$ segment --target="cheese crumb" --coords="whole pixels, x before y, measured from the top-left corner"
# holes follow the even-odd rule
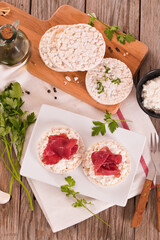
[[[143,102],[142,102],[145,108],[149,109],[157,113],[160,113],[160,76],[158,77],[153,79],[146,82],[143,86],[142,94]]]
[[[74,81],[77,81],[79,78],[78,77],[74,77]]]
[[[66,80],[70,82],[71,80],[72,79],[68,76],[65,76]]]

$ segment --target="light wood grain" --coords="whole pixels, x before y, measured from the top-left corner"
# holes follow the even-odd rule
[[[147,72],[151,70],[159,67],[160,58],[159,51],[160,44],[159,39],[159,33],[158,22],[160,21],[160,17],[159,13],[160,9],[159,0],[152,1],[152,0],[147,1],[147,5],[145,0],[141,0],[141,7],[140,11],[141,15],[140,20],[140,40],[147,44],[149,48],[149,53],[143,65],[140,70],[140,77],[141,77]],[[144,214],[143,221],[139,227],[135,229],[135,240],[142,239],[153,239],[157,240],[160,239],[160,234],[158,234],[157,227],[157,220],[155,204],[156,204],[156,194],[155,189],[151,191],[148,202],[147,207]],[[151,119],[160,137],[160,123],[158,119],[154,119],[152,117]],[[140,197],[136,197],[136,205],[137,205],[139,198]]]
[[[18,239],[19,225],[19,218],[20,198],[20,188],[18,183],[16,182],[15,181],[13,186],[12,193],[12,198],[8,203],[4,205],[0,205],[0,239],[5,240],[16,240]],[[0,160],[0,189],[6,192],[10,191],[9,190],[9,184],[11,176],[11,175],[6,168],[3,163],[1,159]],[[8,163],[7,159],[7,156],[5,156],[5,159]]]
[[[35,222],[35,218],[36,216],[34,212],[30,210],[30,206],[25,192],[21,187],[21,197],[20,214],[20,220],[19,235],[20,239],[28,240],[32,240],[36,239],[35,234],[35,228],[36,230]],[[32,192],[28,184],[26,179],[25,178],[21,178],[23,179],[23,182],[29,191],[31,198],[32,198],[33,206],[34,207],[33,193]]]
[[[42,0],[34,0],[30,3],[32,4],[31,7],[31,15],[35,16],[37,18],[42,20],[46,20],[49,19],[58,8],[59,6],[59,1],[57,0],[50,0],[46,1]]]
[[[156,189],[156,195],[157,209],[157,226],[159,233],[160,231],[160,184],[157,184]]]

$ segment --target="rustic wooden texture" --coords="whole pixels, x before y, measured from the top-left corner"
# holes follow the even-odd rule
[[[156,240],[160,239],[160,235],[157,230],[156,196],[156,191],[155,189],[151,191],[142,222],[140,226],[135,229],[131,228],[131,221],[140,196],[129,200],[125,208],[115,206],[102,212],[98,215],[110,224],[110,228],[106,228],[103,223],[102,223],[93,217],[72,227],[55,234],[53,234],[36,200],[33,200],[34,204],[34,213],[31,213],[29,207],[28,200],[24,192],[20,190],[19,185],[15,183],[13,189],[13,198],[9,203],[3,206],[0,206],[0,239],[5,240],[26,240],[30,239],[35,240],[104,240]],[[86,0],[88,1],[80,0],[31,0],[4,0],[27,12],[29,12],[34,16],[44,20],[52,16],[53,12],[62,4],[68,4],[73,6],[80,10],[88,12],[95,12],[98,17],[110,25],[119,25],[123,31],[130,32],[135,35],[137,39],[139,39],[148,45],[149,49],[149,55],[141,69],[140,76],[151,69],[159,68],[159,59],[160,61],[159,50],[160,45],[158,25],[160,21],[159,10],[160,7],[159,0],[147,0],[147,4],[145,0],[112,0]],[[7,191],[9,184],[10,176],[0,160],[0,188]],[[159,134],[160,134],[160,127],[159,120],[152,119],[153,123]],[[26,185],[26,181],[23,178],[23,181]]]
[[[13,188],[12,190],[13,196],[9,203],[8,203],[5,205],[0,205],[0,239],[9,240],[14,239],[12,240],[16,240],[18,239],[19,225],[19,218],[20,198],[20,188],[18,183],[14,182]],[[1,160],[0,163],[0,185],[0,189],[7,192],[9,191],[9,184],[11,176],[10,175],[8,172],[8,171],[4,166]]]
[[[159,47],[160,49],[158,21],[160,21],[159,10],[160,12],[160,7],[159,0],[148,0],[146,4],[146,0],[141,0],[140,3],[140,10],[141,14],[140,19],[140,37],[139,39],[145,43],[146,43],[149,49],[149,53],[147,58],[144,63],[140,71],[140,77],[144,75],[144,74],[152,69],[159,68],[159,64],[160,56],[158,53]],[[151,191],[148,202],[147,207],[144,213],[143,220],[140,226],[135,229],[135,240],[144,239],[148,240],[151,239],[160,239],[160,235],[157,230],[157,216],[155,204],[156,198],[156,191],[155,189]],[[160,120],[151,118],[152,121],[160,137]],[[140,196],[136,197],[136,201],[135,205],[139,204],[138,203],[139,197]]]
[[[157,209],[157,225],[159,233],[160,231],[160,184],[157,184],[156,189],[157,192],[156,193]]]
[[[72,7],[63,5],[65,6],[59,8],[53,16],[49,20],[43,21],[40,20],[24,13],[18,9],[11,9],[12,13],[7,16],[6,18],[0,17],[1,24],[5,23],[6,19],[11,22],[18,18],[21,23],[21,29],[28,35],[30,40],[32,44],[32,54],[27,66],[29,72],[41,79],[68,93],[93,106],[104,111],[107,109],[110,112],[114,113],[119,109],[120,104],[112,105],[103,105],[98,103],[90,97],[86,90],[85,85],[85,72],[65,73],[59,73],[48,68],[43,62],[40,57],[38,48],[40,39],[46,30],[53,26],[57,24],[67,24],[84,23],[88,23],[89,19],[87,15]],[[126,63],[131,70],[133,75],[135,75],[143,61],[147,53],[147,46],[142,43],[143,42],[136,41],[129,44],[127,42],[125,45],[118,43],[114,36],[112,41],[109,41],[105,36],[104,32],[105,26],[98,22],[95,23],[95,27],[100,30],[104,37],[107,46],[106,51],[106,57],[114,57],[119,59]],[[70,76],[72,80],[75,75],[80,79],[78,83],[73,80],[66,85],[64,83],[66,75]],[[120,52],[115,51],[117,46],[119,48]],[[127,57],[122,54],[129,52]],[[108,47],[112,48],[112,54],[109,50]],[[0,6],[4,6],[1,2]]]
[[[0,239],[7,240],[18,240],[20,223],[20,209],[21,203],[20,199],[21,195],[20,188],[19,184],[15,181],[13,186],[12,193],[12,198],[9,203],[0,206]],[[7,192],[9,189],[9,184],[11,176],[10,174],[4,166],[1,160],[0,162],[0,170],[1,168],[0,175],[0,188],[5,191]],[[23,10],[29,12],[30,5],[30,1],[28,0],[24,1],[19,0],[15,1],[6,1]]]

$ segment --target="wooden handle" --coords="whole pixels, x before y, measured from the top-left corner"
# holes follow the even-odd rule
[[[157,190],[156,196],[158,197],[156,197],[157,201],[156,200],[157,203],[157,211],[158,225],[158,230],[160,233],[160,184],[157,184],[156,188]]]
[[[136,227],[140,225],[142,220],[143,215],[145,208],[146,204],[148,200],[149,193],[151,188],[152,182],[151,180],[146,179],[144,185],[139,201],[134,215],[132,220],[131,227]],[[160,202],[159,203],[160,205]]]

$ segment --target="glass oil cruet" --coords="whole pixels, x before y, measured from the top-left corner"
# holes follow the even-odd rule
[[[13,24],[6,24],[0,27],[0,64],[6,64],[4,65],[12,66],[16,64],[21,63],[28,59],[28,58],[30,54],[30,42],[24,32],[22,32],[19,28],[18,30],[19,22],[17,19]]]

